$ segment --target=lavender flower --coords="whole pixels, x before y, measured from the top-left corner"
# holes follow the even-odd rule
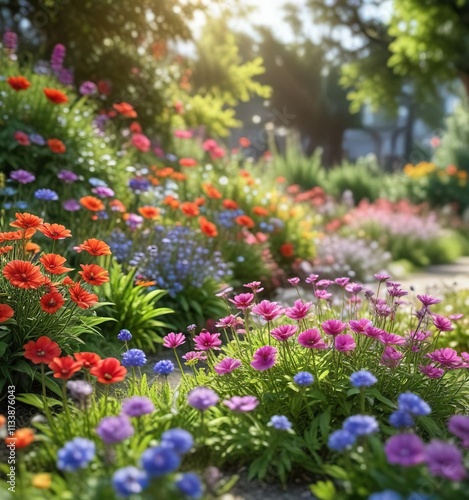
[[[50,189],[46,188],[41,188],[43,189],[39,189],[34,192],[34,197],[39,200],[46,201],[57,201],[59,198],[58,194],[54,191]]]
[[[115,416],[105,417],[101,420],[96,429],[97,434],[105,444],[113,444],[118,443],[128,438],[134,434],[134,430],[129,419],[126,415]]]
[[[276,416],[272,416],[268,424],[278,430],[288,431],[292,428],[292,424],[288,419],[286,416],[280,415],[274,415]]]
[[[117,495],[121,497],[128,497],[140,493],[148,486],[149,478],[145,472],[133,466],[129,466],[116,470],[112,478],[112,485]]]
[[[69,380],[66,385],[69,390],[72,397],[73,398],[81,402],[86,400],[93,392],[93,388],[91,384],[83,380]]]
[[[197,410],[204,411],[211,407],[216,405],[219,401],[219,397],[212,389],[204,387],[197,387],[190,391],[188,395],[187,400],[188,404]]]
[[[64,201],[62,205],[65,210],[68,211],[72,212],[81,210],[81,206],[77,199],[69,199]]]
[[[389,463],[396,464],[407,467],[416,465],[422,463],[425,459],[425,447],[423,442],[417,435],[408,433],[410,434],[401,434],[395,435],[388,439],[385,445],[385,452]]]
[[[456,446],[437,440],[432,440],[427,446],[425,452],[425,460],[429,470],[432,475],[442,477],[454,481],[460,481],[466,477],[466,472],[463,463],[463,459],[461,451]]]
[[[231,410],[237,412],[246,412],[253,411],[257,407],[259,403],[258,399],[254,396],[234,396],[228,400],[224,400],[223,403]]]
[[[59,73],[62,68],[66,53],[66,49],[64,45],[60,44],[56,44],[52,52],[50,62],[50,67],[55,73]]]
[[[96,84],[90,81],[85,81],[80,85],[79,90],[80,94],[85,96],[89,95],[96,94],[98,89],[97,88]]]
[[[59,179],[68,184],[70,184],[78,180],[79,176],[72,171],[64,169],[63,169],[59,171],[57,175],[58,179]]]
[[[457,415],[453,415],[449,420],[448,426],[448,430],[454,435],[461,439],[465,448],[469,448],[469,416]]]
[[[149,398],[142,396],[132,396],[131,398],[125,399],[122,403],[122,413],[129,417],[139,417],[148,414],[152,413],[155,409],[153,402]]]
[[[370,372],[366,370],[361,370],[353,373],[350,377],[350,381],[353,386],[359,388],[369,387],[373,385],[378,381],[376,377]]]
[[[44,146],[46,143],[45,139],[39,134],[33,133],[29,135],[29,138],[31,142],[32,143],[39,146]]]
[[[18,44],[18,37],[16,33],[10,31],[6,31],[3,35],[3,47],[12,51],[16,51]]]
[[[10,174],[10,178],[20,183],[21,184],[27,184],[33,182],[36,178],[33,174],[25,170],[21,169],[13,171]]]

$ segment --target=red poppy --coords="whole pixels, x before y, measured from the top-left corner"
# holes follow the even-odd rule
[[[67,229],[62,225],[54,223],[53,224],[45,223],[37,229],[47,237],[54,240],[59,240],[67,238],[72,236],[71,231]]]
[[[40,268],[27,261],[19,260],[13,260],[6,264],[3,270],[4,277],[15,287],[26,289],[37,289],[42,285],[44,276],[40,273]]]
[[[279,249],[280,253],[283,257],[289,258],[293,257],[294,253],[294,245],[291,243],[285,243],[281,245]]]
[[[78,352],[80,353],[75,353],[74,356],[77,361],[82,362],[82,366],[85,368],[89,369],[94,367],[98,365],[98,364],[101,360],[101,358],[98,354],[91,352]]]
[[[255,225],[254,221],[248,216],[246,215],[241,215],[235,218],[236,225],[237,224],[246,227],[249,229],[253,228]]]
[[[47,272],[56,275],[62,274],[72,270],[72,268],[68,268],[61,265],[67,261],[64,257],[58,254],[45,254],[41,256],[39,260],[42,264]]]
[[[16,430],[13,434],[5,439],[5,443],[8,445],[14,444],[15,449],[19,449],[24,448],[30,445],[35,439],[35,434],[32,428],[21,428]]]
[[[12,250],[13,248],[13,246],[7,246],[3,247],[0,247],[0,255],[2,255],[6,254]]]
[[[225,209],[232,210],[237,210],[239,207],[238,203],[233,200],[229,199],[224,199],[226,200],[223,200],[222,204]]]
[[[261,206],[256,206],[254,207],[253,208],[253,214],[260,216],[265,216],[269,215],[269,211],[265,208]]]
[[[194,203],[198,206],[203,206],[205,203],[205,198],[201,196],[198,196],[194,201]]]
[[[121,365],[118,359],[111,357],[100,361],[97,366],[91,368],[90,373],[97,378],[99,383],[108,384],[115,383],[124,380],[127,370],[124,366]]]
[[[192,158],[181,158],[179,161],[179,165],[185,167],[192,167],[197,166],[198,163],[197,160],[196,160]]]
[[[168,195],[164,198],[163,203],[163,204],[167,205],[171,208],[176,209],[179,207],[179,201],[171,195]]]
[[[93,238],[86,240],[79,247],[80,249],[85,251],[91,255],[96,256],[111,255],[112,253],[109,246],[103,241]]]
[[[165,167],[155,172],[155,175],[162,178],[171,176],[174,172],[174,169],[170,167]]]
[[[215,224],[209,221],[204,217],[199,217],[199,226],[201,230],[206,236],[211,237],[216,237],[218,234],[217,228]]]
[[[79,308],[83,309],[87,309],[95,305],[98,301],[98,297],[96,294],[90,293],[83,289],[79,283],[76,283],[69,288],[70,299],[75,303],[76,303]]]
[[[83,365],[81,361],[75,361],[72,356],[66,356],[62,357],[54,357],[53,361],[48,365],[50,369],[54,372],[54,378],[64,379],[66,380],[72,377],[75,373],[79,371]]]
[[[65,303],[65,299],[58,291],[52,291],[41,297],[40,301],[40,305],[43,311],[49,314],[53,314],[57,312]]]
[[[32,228],[36,229],[43,224],[43,219],[35,215],[27,213],[15,213],[16,220],[10,223],[10,226],[23,229],[27,229]]]
[[[129,130],[133,133],[141,133],[142,131],[142,129],[139,123],[137,122],[132,122],[129,127]]]
[[[170,177],[174,180],[177,181],[184,181],[188,178],[187,177],[184,173],[180,172],[173,172]]]
[[[0,323],[4,322],[11,318],[15,313],[15,311],[7,304],[0,304]]]
[[[53,153],[57,154],[61,154],[65,153],[67,149],[66,148],[65,144],[60,140],[55,138],[52,138],[46,141],[49,148]]]
[[[222,194],[212,185],[209,183],[205,183],[201,185],[207,196],[213,199],[218,199],[222,198]]]
[[[250,146],[251,142],[250,141],[247,137],[241,137],[239,140],[239,144],[242,148],[246,148]]]
[[[138,208],[138,212],[146,219],[154,219],[158,217],[160,212],[158,208],[151,206],[144,206]]]
[[[120,102],[122,103],[117,103],[113,105],[113,107],[117,112],[126,117],[131,118],[135,118],[137,117],[137,113],[131,104],[130,104],[126,102]]]
[[[80,198],[79,203],[87,209],[91,211],[96,211],[94,212],[103,211],[105,208],[103,202],[99,199],[95,197],[91,196],[87,196]]]
[[[54,358],[60,356],[61,350],[57,343],[53,341],[47,336],[41,336],[35,341],[31,340],[22,347],[25,349],[24,356],[35,364],[39,364],[43,363],[48,364],[53,361]]]
[[[83,270],[78,273],[88,283],[95,286],[100,286],[105,283],[109,281],[109,275],[107,271],[98,265],[95,264],[85,265],[82,264],[80,265]]]
[[[12,76],[7,79],[7,82],[10,86],[12,88],[16,91],[27,90],[31,85],[30,81],[25,77],[21,76]]]
[[[51,102],[57,104],[62,104],[68,102],[68,97],[61,91],[57,89],[49,88],[44,88],[43,91],[47,99]]]
[[[199,215],[200,211],[196,203],[190,202],[185,202],[180,205],[181,212],[182,211],[186,216],[191,217],[195,217]]]

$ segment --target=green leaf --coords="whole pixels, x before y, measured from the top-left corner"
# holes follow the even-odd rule
[[[330,481],[320,481],[310,486],[311,492],[320,500],[334,500],[336,495],[336,490],[334,484]]]

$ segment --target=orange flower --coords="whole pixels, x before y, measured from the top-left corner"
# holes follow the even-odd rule
[[[75,285],[75,282],[68,276],[67,276],[62,280],[62,284],[65,286],[70,286]]]
[[[101,358],[98,354],[91,352],[78,352],[80,353],[75,353],[74,356],[77,361],[82,362],[82,366],[85,368],[89,369],[94,367],[98,365],[98,364],[101,360]]]
[[[6,321],[12,317],[15,313],[15,311],[7,304],[0,304],[0,323],[2,323]]]
[[[255,223],[249,216],[245,215],[240,215],[234,219],[236,223],[237,224],[241,226],[247,227],[249,229],[253,228],[255,225]]]
[[[0,414],[0,428],[2,428],[6,426],[7,419],[6,418],[4,415]]]
[[[195,199],[194,202],[197,206],[203,206],[205,203],[205,198],[201,196]]]
[[[160,212],[158,208],[151,206],[144,206],[138,208],[138,212],[146,219],[156,219],[158,216]]]
[[[135,118],[137,117],[137,113],[131,104],[130,104],[126,102],[120,102],[122,103],[117,103],[113,105],[113,108],[120,114],[125,117],[130,118]]]
[[[0,255],[3,255],[9,252],[13,249],[13,246],[6,246],[4,247],[0,247]]]
[[[447,174],[451,176],[456,175],[458,171],[457,167],[453,164],[451,164],[447,166],[446,169],[445,168]]]
[[[122,213],[126,211],[125,205],[119,200],[116,199],[109,202],[109,206],[110,206],[112,211],[114,211]]]
[[[193,217],[198,216],[200,212],[198,207],[195,203],[191,202],[185,202],[180,205],[181,212],[182,211],[186,216]]]
[[[7,79],[7,83],[11,86],[10,87],[16,91],[27,90],[31,85],[30,81],[25,77],[21,76],[12,76]]]
[[[232,210],[237,210],[239,207],[238,203],[233,200],[229,199],[224,199],[226,200],[223,200],[222,204],[225,209]]]
[[[218,199],[222,198],[222,194],[211,184],[209,183],[204,183],[203,182],[202,187],[207,196],[213,199]]]
[[[132,122],[129,127],[129,130],[133,133],[140,133],[142,132],[142,128],[138,122]]]
[[[68,102],[68,97],[61,91],[57,89],[49,88],[44,88],[43,91],[47,99],[51,102],[57,104],[62,104]]]
[[[24,448],[30,445],[35,439],[35,435],[33,429],[29,428],[22,428],[15,431],[13,435],[5,438],[5,443],[8,445],[15,444],[15,449],[19,449]]]
[[[168,177],[174,173],[174,169],[170,167],[165,167],[165,168],[158,170],[154,173],[159,177],[163,177],[161,178]]]
[[[53,224],[45,223],[37,229],[47,237],[54,240],[59,240],[67,238],[72,236],[71,231],[67,229],[62,225],[54,223]]]
[[[181,158],[179,161],[179,165],[185,167],[192,167],[197,166],[198,163],[197,160],[196,160],[192,158]]]
[[[53,153],[57,154],[61,154],[65,153],[67,149],[66,148],[65,144],[60,140],[55,138],[50,138],[52,139],[47,140],[47,143],[49,148]]]
[[[80,197],[79,203],[83,206],[88,210],[97,212],[105,209],[103,202],[99,199],[95,197],[91,196],[86,196],[81,198]]]
[[[118,359],[111,357],[100,361],[97,366],[91,367],[90,373],[97,378],[99,383],[108,384],[115,383],[124,380],[127,370],[124,366],[121,365]]]
[[[37,244],[30,241],[27,241],[24,247],[25,252],[30,253],[35,255],[41,251],[41,247]]]
[[[163,201],[163,204],[170,206],[170,208],[177,209],[179,206],[179,202],[177,199],[170,195],[167,195]]]
[[[47,489],[51,487],[52,481],[51,474],[47,473],[36,473],[32,478],[31,483],[35,488],[42,489]]]
[[[50,369],[54,372],[54,378],[64,379],[66,380],[70,378],[77,372],[80,370],[83,364],[81,361],[75,361],[72,356],[66,356],[62,357],[54,357],[53,361],[48,365]]]
[[[54,358],[60,356],[61,350],[57,343],[53,341],[47,336],[41,336],[35,341],[31,340],[22,347],[25,349],[24,356],[35,364],[42,364],[40,363],[48,364],[53,361]]]
[[[256,215],[261,216],[265,216],[269,215],[269,211],[265,208],[261,206],[257,206],[253,207],[253,213]]]
[[[241,137],[239,140],[239,144],[242,148],[246,148],[250,146],[251,142],[250,141],[247,137]]]
[[[105,283],[109,281],[109,276],[107,271],[98,265],[95,264],[85,265],[82,264],[80,265],[83,270],[78,273],[88,283],[95,286],[100,286]]]
[[[79,246],[80,249],[85,251],[91,255],[96,256],[111,255],[112,253],[109,246],[103,241],[93,238],[86,240]]]
[[[52,291],[41,297],[40,301],[40,305],[43,311],[49,314],[54,314],[64,305],[65,301],[64,297],[56,291]]]
[[[243,169],[239,171],[239,175],[242,177],[246,178],[250,178],[251,176],[251,174],[247,171]]]
[[[188,178],[187,177],[184,173],[178,172],[173,172],[170,177],[174,180],[177,181],[184,181]]]
[[[199,217],[199,226],[201,230],[206,236],[211,237],[216,237],[218,234],[217,228],[215,224],[209,221],[204,217]]]
[[[20,230],[12,232],[1,232],[0,235],[0,243],[4,242],[5,241],[12,241],[24,239],[28,239],[32,237],[36,231],[34,228],[29,228],[25,230]]]
[[[98,297],[96,294],[90,293],[83,289],[79,283],[74,283],[69,289],[70,299],[75,303],[76,303],[79,308],[83,309],[87,309],[95,305],[98,301]]]
[[[13,260],[6,264],[3,270],[4,277],[9,280],[12,285],[19,288],[28,289],[38,289],[43,283],[44,276],[41,273],[39,267],[36,266],[27,261],[19,260]]]
[[[10,226],[25,229],[32,228],[36,229],[43,224],[43,219],[35,215],[27,213],[15,213],[16,220],[10,223]]]
[[[135,285],[135,286],[148,287],[156,285],[156,281],[137,280],[136,280]]]
[[[280,253],[283,257],[290,258],[294,256],[294,245],[291,243],[285,243],[281,245],[279,249]]]
[[[65,273],[72,270],[72,268],[68,268],[61,265],[67,261],[63,256],[56,254],[51,253],[49,254],[45,254],[41,256],[39,260],[42,264],[47,272],[56,275]]]

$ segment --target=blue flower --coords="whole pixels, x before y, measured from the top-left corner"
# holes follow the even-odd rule
[[[414,420],[411,414],[405,411],[401,410],[397,410],[391,414],[389,418],[389,422],[392,426],[396,428],[411,427],[415,424]]]
[[[429,405],[422,399],[417,395],[410,392],[399,394],[398,399],[398,406],[400,410],[407,412],[414,416],[423,416],[431,414],[431,409]]]
[[[144,366],[147,360],[145,353],[139,349],[131,349],[127,351],[122,355],[122,365],[126,367],[139,367]]]
[[[132,495],[141,493],[148,485],[149,481],[147,474],[143,471],[133,466],[129,466],[116,470],[112,478],[112,484],[116,494],[123,497],[127,497]]]
[[[153,368],[154,373],[160,376],[168,376],[174,371],[175,367],[173,363],[169,360],[161,360],[156,363]]]
[[[194,441],[192,435],[187,431],[183,429],[178,428],[174,428],[164,432],[161,437],[161,443],[170,446],[177,454],[184,454],[188,452],[193,447]]]
[[[46,188],[42,188],[35,191],[34,194],[35,198],[39,200],[46,201],[57,201],[59,198],[58,194],[54,191],[50,189]]]
[[[384,491],[371,494],[368,498],[368,500],[402,500],[402,496],[398,493],[393,490],[386,490]]]
[[[152,477],[158,477],[173,472],[179,468],[181,460],[180,457],[171,447],[163,446],[159,446],[150,448],[144,451],[141,458],[141,464],[144,470]]]
[[[203,493],[202,487],[202,483],[198,475],[192,472],[188,472],[181,475],[181,477],[175,481],[175,485],[181,493],[190,498],[197,499],[201,498]]]
[[[73,472],[81,468],[85,468],[94,457],[95,455],[95,443],[89,439],[77,437],[68,442],[58,451],[57,456],[58,457],[57,464],[58,469],[65,471]]]
[[[302,386],[307,386],[311,385],[314,381],[314,377],[311,373],[307,372],[298,372],[293,378],[294,381],[297,385]]]
[[[121,329],[117,337],[118,339],[119,340],[123,342],[128,342],[132,339],[132,335],[129,330],[125,329]]]
[[[355,415],[350,417],[349,417],[344,421],[343,428],[345,430],[356,436],[368,435],[378,430],[378,424],[374,416],[360,415]]]
[[[271,417],[269,424],[275,428],[275,429],[282,430],[289,430],[292,428],[292,424],[288,419],[286,416],[280,415],[276,415]]]
[[[344,451],[347,447],[351,446],[355,443],[356,439],[356,435],[353,434],[345,430],[341,429],[334,432],[329,436],[328,443],[329,448],[335,451]]]
[[[377,378],[370,372],[366,370],[361,370],[354,373],[350,376],[350,381],[353,386],[358,388],[367,387],[371,386],[377,382]]]
[[[33,133],[29,135],[29,140],[30,138],[31,143],[41,146],[44,146],[46,143],[45,139],[39,134],[35,133]]]

